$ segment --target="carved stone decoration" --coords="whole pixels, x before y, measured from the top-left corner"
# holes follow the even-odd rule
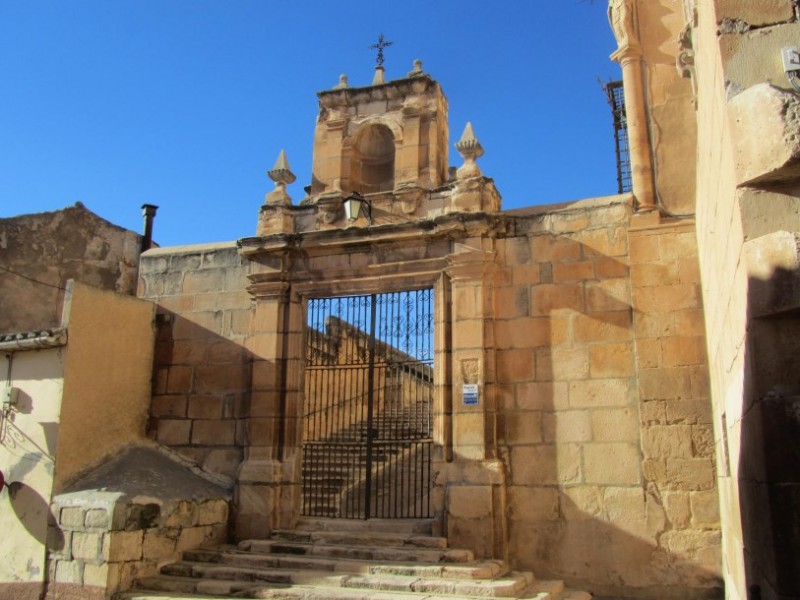
[[[317,211],[317,220],[320,225],[331,225],[337,221],[343,212],[342,207],[342,201],[341,194],[337,192],[336,194],[324,195],[319,198],[316,203]]]
[[[693,47],[692,32],[692,24],[688,22],[678,37],[679,51],[676,58],[676,69],[681,77],[690,79],[692,84],[693,102],[696,108],[697,89],[695,65],[695,55]]]
[[[413,61],[413,70],[407,73],[407,77],[409,78],[421,76],[425,74],[422,69],[422,62],[419,58]]]
[[[424,189],[414,184],[401,184],[396,185],[395,192],[395,196],[402,212],[407,215],[413,215],[419,206],[422,199],[426,193]]]
[[[338,84],[333,87],[333,89],[343,89],[348,87],[349,85],[348,80],[348,76],[345,74],[341,74],[339,78],[339,80]]]
[[[484,154],[484,150],[475,136],[471,123],[468,122],[460,139],[455,145],[465,162],[457,171],[457,179],[460,180],[483,176],[475,161]]]
[[[636,14],[636,5],[635,0],[609,0],[608,17],[620,51],[639,47],[638,32]]]
[[[679,49],[676,59],[676,69],[681,77],[690,79],[692,85],[693,103],[696,109],[697,103],[697,88],[695,64],[695,54],[693,46],[693,29],[697,24],[697,16],[695,0],[684,0],[683,7],[686,24],[678,37]]]
[[[270,179],[275,182],[276,188],[265,196],[265,204],[270,206],[283,205],[291,205],[291,199],[286,190],[286,186],[292,183],[296,180],[296,176],[291,172],[286,155],[282,148],[272,170],[267,173]]]

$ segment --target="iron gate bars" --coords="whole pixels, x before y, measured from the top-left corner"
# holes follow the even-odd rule
[[[303,514],[309,516],[352,518],[426,518],[431,516],[430,492],[431,486],[433,367],[433,289],[425,289],[366,295],[309,299],[308,304],[306,351],[303,461]]]

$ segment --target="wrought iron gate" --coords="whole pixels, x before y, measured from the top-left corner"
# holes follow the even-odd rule
[[[433,289],[367,295],[313,299],[308,300],[305,384],[303,463],[303,515],[352,518],[415,518],[430,517],[433,373]]]

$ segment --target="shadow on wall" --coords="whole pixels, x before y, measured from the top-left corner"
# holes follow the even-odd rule
[[[17,481],[8,484],[9,503],[18,519],[32,537],[43,545],[47,544],[50,550],[60,551],[64,546],[64,540],[63,533],[57,528],[53,528],[48,540],[48,523],[56,522],[55,518],[50,509],[49,502],[44,498],[32,487],[21,482]]]
[[[798,360],[800,356],[800,270],[777,269],[768,281],[750,277],[748,288],[749,321],[746,341],[744,393],[742,411],[738,481],[747,586],[750,600],[800,596],[800,570],[797,565],[800,554],[800,371]],[[734,423],[727,422],[725,428],[732,428]]]
[[[597,598],[635,597],[688,599],[721,598],[723,594],[719,573],[720,545],[711,430],[710,403],[707,391],[693,394],[689,379],[690,367],[667,368],[663,351],[672,336],[687,335],[683,328],[702,328],[702,321],[688,325],[683,311],[700,314],[695,307],[637,301],[666,283],[667,267],[645,287],[643,270],[633,274],[626,260],[625,233],[620,228],[607,253],[601,243],[571,241],[567,236],[543,236],[533,241],[531,261],[539,263],[540,282],[531,288],[527,314],[534,319],[509,354],[525,352],[524,344],[535,344],[532,373],[503,353],[498,360],[498,377],[505,400],[504,436],[510,450],[509,524],[511,557],[515,568],[532,569],[538,578],[563,578],[572,587],[588,590]],[[701,368],[706,361],[702,344]]]
[[[194,321],[191,313],[177,315],[160,308],[157,320],[157,332],[153,374],[153,391],[147,435],[155,440],[172,448],[201,465],[204,469],[231,480],[235,479],[246,446],[254,434],[251,430],[250,410],[254,357],[243,346],[227,339]]]

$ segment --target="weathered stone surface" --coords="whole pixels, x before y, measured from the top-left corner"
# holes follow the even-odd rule
[[[55,581],[59,583],[65,583],[82,584],[83,572],[82,564],[78,561],[68,561],[60,560],[56,562],[55,575]]]
[[[146,560],[157,560],[166,558],[175,555],[178,533],[177,529],[159,529],[148,529],[144,533],[142,551],[142,557]]]
[[[739,183],[752,185],[756,183],[775,182],[796,178],[800,172],[800,138],[797,134],[800,123],[800,102],[795,94],[763,83],[751,87],[736,96],[731,102],[731,116],[733,120],[737,171]],[[787,32],[791,37],[795,34]]]
[[[85,514],[85,510],[80,507],[66,507],[61,509],[59,521],[62,526],[72,528],[82,528],[84,524]]]
[[[85,564],[83,574],[83,584],[86,586],[93,586],[101,588],[105,588],[109,581],[109,569],[107,564],[100,564],[96,565],[92,564]]]
[[[95,528],[108,529],[110,522],[108,511],[104,509],[91,509],[86,512],[85,519],[85,526],[89,528]]]
[[[584,446],[584,459],[585,479],[587,483],[611,485],[624,484],[638,484],[641,480],[640,469],[641,457],[636,447],[632,444],[616,443],[594,443]]]
[[[93,533],[75,532],[72,537],[72,554],[75,559],[79,559],[91,562],[96,562],[101,558],[103,543],[103,534],[97,533]]]
[[[118,531],[109,533],[103,537],[103,557],[110,562],[136,561],[142,559],[142,544],[144,533],[141,529],[136,531]]]
[[[794,16],[792,6],[780,0],[753,0],[743,3],[732,0],[716,0],[717,18],[721,21],[725,20],[734,21],[741,21],[752,27],[774,24],[792,20]]]

